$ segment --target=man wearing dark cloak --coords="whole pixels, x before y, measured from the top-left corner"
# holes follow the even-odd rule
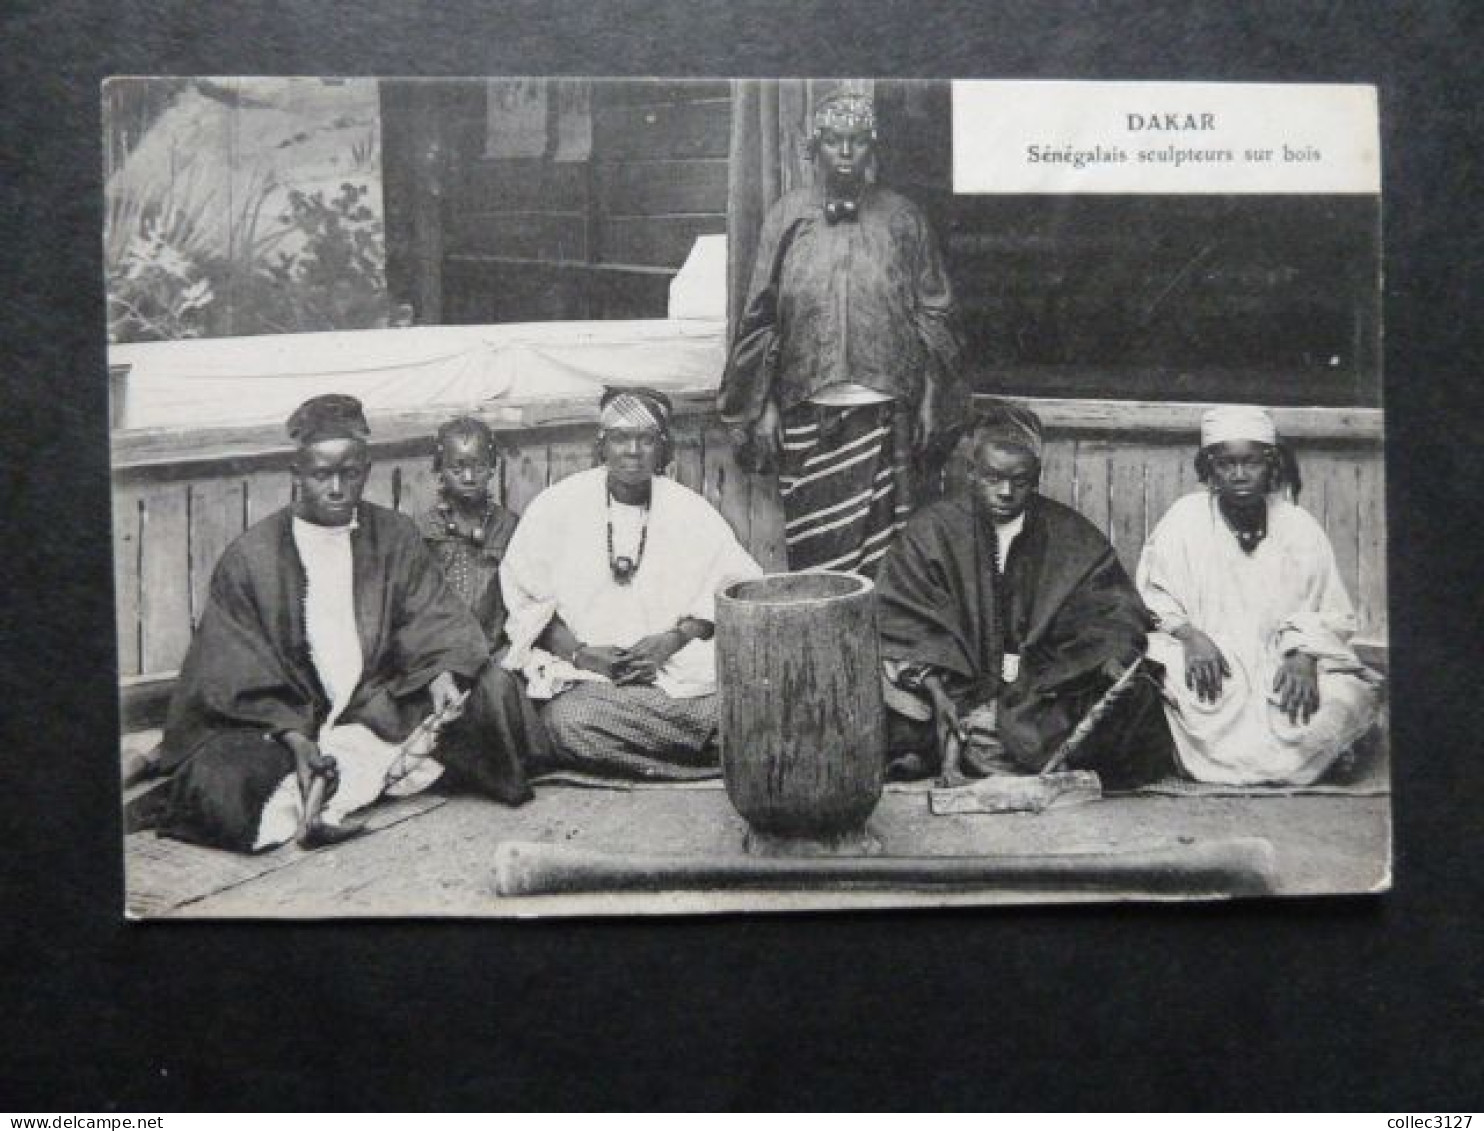
[[[947,784],[960,783],[959,766],[978,773],[1038,773],[1118,675],[1142,650],[1151,619],[1107,539],[1082,515],[1037,493],[1042,445],[1040,421],[1026,409],[1000,402],[977,416],[966,437],[970,487],[922,510],[911,519],[886,557],[877,580],[893,774],[900,777],[923,776],[942,768]],[[1096,769],[1111,788],[1126,787],[1161,776],[1170,764],[1170,738],[1151,681],[1141,676],[1083,745],[1073,767]]]
[[[173,775],[159,834],[237,851],[261,850],[296,834],[310,844],[334,839],[355,826],[320,820],[319,805],[333,807],[336,791],[372,800],[411,768],[400,746],[432,715],[444,720],[434,757],[452,779],[511,805],[532,797],[519,762],[518,687],[494,663],[481,625],[448,586],[410,519],[360,499],[368,468],[365,418],[355,398],[331,394],[306,401],[291,417],[287,429],[299,447],[294,466],[296,502],[251,527],[225,551],[213,574],[208,600],[180,674],[164,732],[158,769]]]

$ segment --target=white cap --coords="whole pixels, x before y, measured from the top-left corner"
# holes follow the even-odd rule
[[[1276,443],[1276,429],[1272,418],[1267,410],[1257,406],[1227,405],[1210,409],[1203,416],[1201,424],[1201,447],[1232,441],[1250,441],[1272,445]]]

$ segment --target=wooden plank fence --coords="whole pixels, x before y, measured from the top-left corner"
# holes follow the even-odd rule
[[[287,446],[258,444],[250,450],[181,436],[173,454],[158,435],[143,443],[115,443],[114,502],[115,587],[121,677],[147,679],[179,668],[216,561],[231,538],[290,500]],[[1165,406],[1048,400],[1035,403],[1048,427],[1041,490],[1077,508],[1108,533],[1121,558],[1132,572],[1145,538],[1175,498],[1197,487],[1191,464],[1200,406]],[[1279,411],[1279,427],[1295,441],[1306,482],[1301,502],[1322,522],[1334,543],[1341,572],[1357,608],[1362,638],[1386,638],[1386,525],[1380,413],[1352,409]],[[785,568],[776,483],[747,475],[736,464],[724,430],[699,398],[679,398],[673,476],[715,504],[766,569]],[[506,451],[497,487],[501,502],[518,512],[545,486],[594,463],[593,424],[579,412],[557,412],[548,407],[522,420],[491,415]],[[404,420],[389,432],[379,420],[368,499],[410,514],[431,504],[435,486],[430,461],[432,431],[444,414],[433,411],[420,423]]]

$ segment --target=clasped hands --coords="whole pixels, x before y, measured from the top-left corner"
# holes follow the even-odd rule
[[[1320,706],[1316,657],[1296,650],[1284,656],[1272,683],[1279,707],[1293,725],[1307,724]],[[1223,681],[1232,674],[1229,662],[1214,641],[1198,629],[1190,626],[1178,635],[1184,647],[1186,685],[1203,702],[1215,703],[1221,696]]]
[[[689,637],[677,627],[646,636],[627,648],[615,646],[582,646],[576,649],[572,662],[575,667],[605,676],[619,686],[652,685],[665,663],[689,641]]]

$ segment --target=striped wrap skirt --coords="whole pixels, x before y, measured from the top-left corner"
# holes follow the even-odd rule
[[[779,481],[785,520],[785,540],[789,570],[828,569],[873,575],[896,533],[911,513],[914,502],[910,453],[914,414],[906,403],[895,400],[859,406],[837,407],[804,402],[784,412]]]

